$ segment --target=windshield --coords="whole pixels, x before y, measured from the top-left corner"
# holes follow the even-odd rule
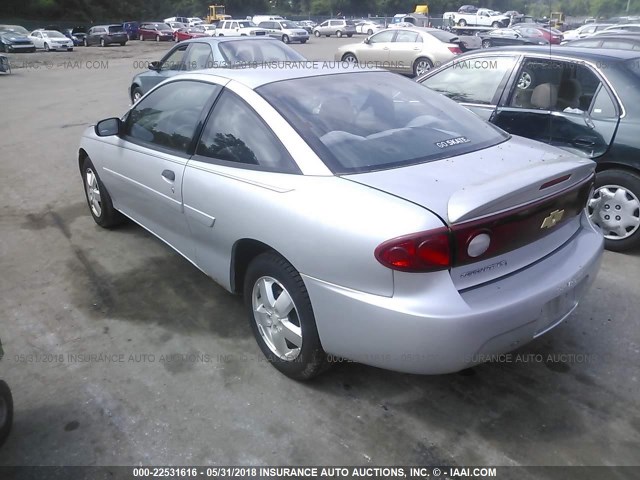
[[[12,25],[1,25],[0,28],[0,32],[4,31],[18,34],[23,35],[29,35],[29,31],[24,28],[24,27]]]
[[[640,57],[628,61],[626,62],[625,63],[628,69],[633,73],[634,73],[638,80],[640,80]],[[638,84],[635,85],[638,86]]]
[[[218,47],[226,62],[231,66],[252,66],[248,64],[291,61],[307,61],[304,57],[291,48],[278,41],[260,40],[233,41],[219,42]]]
[[[153,26],[160,30],[171,30],[171,27],[168,25],[164,23],[156,23],[158,24],[154,24]]]
[[[335,174],[341,174],[373,171],[443,159],[489,147],[507,139],[508,135],[454,102],[412,81],[387,72],[350,72],[336,75],[301,78],[271,83],[256,90],[276,108],[301,135]]]
[[[280,24],[283,27],[281,28],[290,29],[297,28],[297,27],[293,22],[289,21],[281,21]]]
[[[50,38],[66,38],[63,34],[57,31],[47,30],[49,31],[44,31],[42,32],[44,36],[46,36]]]
[[[244,22],[239,22],[239,26],[242,28],[253,27],[257,26],[252,22],[248,21],[242,21]]]

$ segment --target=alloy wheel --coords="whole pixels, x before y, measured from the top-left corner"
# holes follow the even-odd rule
[[[302,346],[302,330],[297,308],[290,294],[278,280],[269,276],[262,276],[255,282],[252,293],[252,302],[253,314],[259,334],[270,350],[282,360],[293,361],[299,356]]]
[[[616,185],[604,185],[595,190],[588,203],[588,214],[593,223],[600,227],[603,232],[605,238],[609,240],[621,240],[629,237],[635,233],[640,227],[640,200],[629,190],[623,187]]]
[[[520,89],[525,90],[530,87],[533,81],[532,77],[530,73],[526,71],[523,71],[518,81],[517,86]]]
[[[100,217],[102,213],[101,197],[99,187],[98,181],[97,177],[91,168],[87,168],[85,174],[85,187],[87,192],[87,196],[91,210],[96,217]]]

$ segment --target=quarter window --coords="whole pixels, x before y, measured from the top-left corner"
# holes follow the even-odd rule
[[[218,86],[196,81],[175,81],[159,88],[138,103],[130,112],[126,122],[126,135],[132,139],[152,144],[156,146],[182,153],[186,153],[192,139],[203,109],[209,99],[219,88]]]
[[[198,143],[196,154],[200,156],[232,163],[236,166],[249,165],[261,167],[266,170],[287,173],[299,173],[298,169],[294,162],[279,141],[267,126],[245,102],[232,92],[225,90],[220,96],[209,118]]]

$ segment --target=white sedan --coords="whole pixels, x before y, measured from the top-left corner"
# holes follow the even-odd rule
[[[372,21],[366,21],[364,22],[360,22],[355,24],[356,33],[363,34],[371,35],[385,28],[384,26]]]
[[[62,50],[73,51],[73,41],[57,31],[53,30],[34,30],[28,37],[32,42],[36,48],[43,49],[46,51],[57,50]]]

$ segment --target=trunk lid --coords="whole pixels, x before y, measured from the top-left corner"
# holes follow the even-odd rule
[[[490,148],[447,159],[389,170],[344,176],[348,179],[405,199],[424,207],[439,216],[452,232],[452,242],[455,258],[451,273],[457,288],[464,289],[489,281],[524,267],[544,257],[568,241],[580,227],[579,213],[583,210],[592,182],[595,163],[552,147],[519,137],[513,137],[508,141]],[[472,256],[478,252],[469,247],[471,239],[484,232],[489,236],[489,246],[483,254]]]

